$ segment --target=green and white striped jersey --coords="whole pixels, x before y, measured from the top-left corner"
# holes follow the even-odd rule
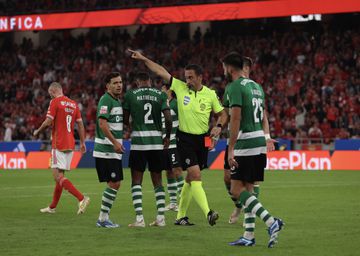
[[[144,151],[151,150],[163,150],[162,127],[161,114],[163,110],[169,109],[167,95],[156,88],[144,87],[130,90],[125,94],[124,109],[130,112],[132,121],[131,125],[132,129],[131,138],[131,150],[140,150]]]
[[[170,142],[169,149],[174,148],[176,148],[176,132],[178,128],[179,125],[178,116],[177,101],[174,97],[169,103],[171,113],[172,123],[172,128],[170,138]],[[162,123],[163,133],[163,137],[164,139],[166,135],[165,124],[165,118],[162,112]]]
[[[262,87],[251,79],[239,78],[231,83],[228,88],[229,104],[230,108],[238,106],[241,107],[241,114],[240,129],[235,146],[234,151],[234,156],[246,156],[262,154],[266,154],[266,143],[264,135],[262,123],[264,115],[264,110],[265,96]]]
[[[93,155],[94,157],[110,159],[122,159],[122,154],[115,153],[112,142],[106,137],[102,131],[99,126],[99,117],[107,120],[110,130],[116,140],[122,143],[123,135],[123,111],[120,100],[112,97],[107,91],[100,99],[97,108],[97,115],[96,128],[95,143]]]

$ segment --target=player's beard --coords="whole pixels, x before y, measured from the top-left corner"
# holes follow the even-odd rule
[[[228,82],[232,82],[233,80],[231,74],[228,72],[226,72],[226,74],[225,78],[226,78]]]

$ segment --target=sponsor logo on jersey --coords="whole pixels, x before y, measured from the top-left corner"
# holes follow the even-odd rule
[[[190,97],[188,96],[184,96],[184,103],[183,101],[184,105],[188,105],[190,102]]]
[[[107,114],[108,110],[108,106],[101,106],[100,109],[99,113],[100,111],[100,114]]]
[[[200,110],[203,111],[206,109],[206,105],[203,103],[201,103],[200,106]]]

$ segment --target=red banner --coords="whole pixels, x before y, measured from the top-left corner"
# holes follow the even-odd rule
[[[331,156],[329,151],[275,151],[267,154],[267,169],[270,170],[356,170],[360,171],[360,151],[335,151]],[[219,154],[219,155],[211,165],[209,169],[223,169],[224,152]]]
[[[142,9],[127,9],[104,11],[61,13],[34,15],[8,16],[0,17],[0,32],[15,31],[44,30],[115,26],[125,26],[137,24],[154,24],[169,23],[192,22],[219,20],[230,20],[254,18],[278,17],[294,15],[321,14],[355,12],[360,12],[360,0],[348,0],[344,1],[332,0],[275,0],[273,1],[260,1],[235,3],[213,4],[162,7]]]
[[[50,152],[31,152],[26,156],[24,152],[0,152],[0,170],[3,169],[50,169],[50,160],[51,156]],[[75,169],[80,161],[82,156],[81,152],[75,151],[74,152],[71,164],[71,169]]]

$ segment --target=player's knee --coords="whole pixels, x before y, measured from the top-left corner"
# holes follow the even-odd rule
[[[229,174],[226,172],[224,172],[224,182],[225,184],[229,184],[230,186],[231,180],[230,174]]]
[[[114,182],[110,182],[112,181],[108,182],[108,186],[113,189],[118,190],[119,189],[121,184],[120,181]]]

